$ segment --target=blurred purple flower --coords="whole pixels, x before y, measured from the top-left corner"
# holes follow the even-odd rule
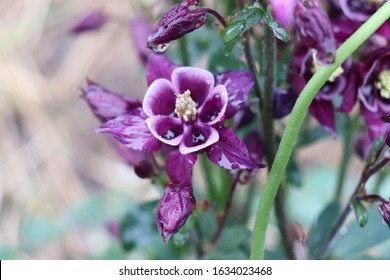
[[[147,66],[148,71],[154,72],[148,74],[150,85],[145,95],[142,110],[138,109],[107,122],[95,131],[111,134],[128,147],[144,151],[152,151],[160,148],[156,142],[163,143],[178,148],[181,155],[206,151],[210,160],[226,169],[251,169],[260,167],[250,160],[246,147],[230,128],[223,127],[222,123],[225,119],[233,116],[243,105],[254,83],[251,74],[246,71],[227,71],[214,77],[212,73],[199,68],[191,67],[162,68],[155,64],[152,68]],[[163,76],[171,79],[157,78]]]
[[[384,4],[385,0],[339,0],[339,5],[345,16],[354,21],[361,22],[363,22],[367,20],[380,6]]]
[[[293,21],[294,10],[296,3],[297,0],[270,0],[269,3],[275,16],[276,20],[280,23],[283,28],[289,29]]]
[[[205,8],[189,9],[189,7],[194,5],[199,6],[199,1],[184,0],[182,3],[176,4],[169,9],[162,17],[150,35],[147,40],[147,47],[152,49],[155,51],[160,52],[164,51],[171,41],[175,40],[199,28],[205,24],[208,18]]]
[[[390,201],[384,201],[378,206],[378,210],[381,215],[382,215],[383,219],[387,224],[390,228]]]
[[[196,204],[195,199],[193,195],[193,191],[191,186],[183,185],[179,185],[176,183],[171,182],[165,189],[164,193],[159,202],[156,214],[156,220],[158,228],[160,233],[163,238],[164,243],[168,242],[168,241],[172,235],[178,232],[185,223],[192,212]]]
[[[277,87],[276,87],[274,91],[273,109],[274,113],[274,118],[279,119],[280,119],[286,116],[291,113],[292,109],[294,106],[298,96],[297,95],[293,90],[288,90],[290,91]]]
[[[371,140],[366,134],[361,134],[358,138],[355,144],[355,150],[356,154],[361,158],[359,159],[365,160],[371,148],[373,142]]]
[[[77,22],[76,23],[71,29],[72,33],[77,34],[89,31],[93,31],[102,28],[107,21],[108,17],[104,11],[100,10],[95,10],[87,13]]]
[[[327,15],[318,4],[316,0],[305,0],[301,1],[296,1],[296,4],[294,14],[294,23],[295,29],[299,36],[302,44],[310,48],[315,50],[314,54],[319,65],[324,65],[331,64],[335,61],[336,47],[336,43],[332,29],[331,23]]]

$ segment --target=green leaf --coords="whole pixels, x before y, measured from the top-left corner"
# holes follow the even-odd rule
[[[309,240],[308,242],[310,249],[311,256],[317,256],[319,250],[323,244],[323,243],[329,234],[333,225],[338,217],[340,211],[340,207],[338,201],[333,201],[327,206],[319,216],[316,222],[312,226],[310,230]]]
[[[352,202],[353,210],[354,208],[355,215],[360,226],[361,227],[367,226],[366,225],[368,221],[368,215],[366,207],[364,206],[360,200],[354,199]]]
[[[288,33],[281,27],[279,25],[276,20],[275,20],[271,14],[271,13],[266,10],[262,9],[262,18],[267,25],[271,28],[275,36],[279,39],[285,42],[288,42],[290,39],[290,37]]]

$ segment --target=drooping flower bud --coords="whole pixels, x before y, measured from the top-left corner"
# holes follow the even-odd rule
[[[165,191],[159,202],[157,211],[156,216],[156,220],[159,231],[165,243],[169,240],[171,236],[179,231],[185,223],[195,207],[196,203],[191,186],[180,186],[173,182],[171,182],[165,189]]]
[[[378,210],[382,216],[384,221],[388,224],[389,228],[390,226],[390,201],[384,201],[378,206]]]
[[[188,6],[198,5],[199,1],[187,0],[173,6],[164,14],[151,34],[148,38],[147,43],[147,47],[152,49],[157,52],[163,52],[168,46],[170,42],[179,38],[190,32],[191,32],[199,28],[205,24],[208,18],[205,10],[201,8],[190,10]]]
[[[300,0],[296,2],[294,17],[295,19],[295,28],[303,44],[310,48],[316,49],[316,59],[319,65],[324,65],[331,64],[335,61],[336,47],[336,43],[329,18],[325,12],[321,9],[316,0]]]
[[[104,25],[107,21],[108,17],[102,10],[95,10],[90,12],[89,12],[82,17],[73,27],[72,30],[71,28],[72,33],[77,34],[84,32],[97,30],[104,26]]]

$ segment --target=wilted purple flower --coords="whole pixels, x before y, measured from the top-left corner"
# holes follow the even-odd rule
[[[71,33],[78,34],[84,32],[97,30],[101,28],[107,21],[108,17],[103,10],[95,10],[90,12],[89,12],[82,17],[73,27],[71,31],[73,32]]]
[[[155,28],[152,32],[147,41],[147,47],[152,49],[155,51],[160,52],[164,51],[171,41],[175,40],[199,28],[205,24],[208,18],[206,10],[202,8],[193,9],[189,9],[190,6],[199,4],[199,1],[184,0],[182,3],[176,4],[169,9],[163,16],[157,24]]]
[[[351,81],[350,85],[351,89],[345,92],[343,104],[344,111],[348,111],[351,110],[356,100],[359,100],[361,113],[368,128],[369,134],[372,140],[379,136],[384,136],[386,132],[385,124],[381,120],[381,116],[386,113],[390,113],[390,47],[385,47],[368,54],[362,58],[362,62],[353,66],[354,73],[354,77]]]
[[[321,65],[326,64],[331,64],[335,61],[336,43],[330,21],[327,15],[318,4],[316,0],[304,0],[300,1],[298,0],[296,3],[294,15],[294,25],[302,44],[312,49],[316,50],[315,54],[317,63]]]
[[[173,69],[164,69],[155,64],[154,67],[147,67],[148,71],[153,71],[146,76],[156,78],[148,80],[151,83],[145,95],[143,103],[143,110],[138,109],[107,122],[100,127],[96,132],[109,133],[130,148],[145,151],[153,151],[159,149],[158,143],[163,143],[178,148],[181,155],[206,151],[210,160],[226,169],[251,169],[260,167],[250,160],[247,149],[241,140],[236,136],[231,128],[223,127],[222,123],[225,119],[230,118],[242,107],[254,83],[252,76],[248,71],[227,71],[216,76],[205,70],[193,67],[175,67],[170,74],[165,72]],[[162,76],[171,78],[157,78]]]
[[[287,90],[277,87],[276,87],[274,91],[273,109],[274,113],[274,118],[279,119],[280,119],[286,116],[291,113],[292,109],[294,106],[298,96],[297,95],[293,90]]]
[[[159,231],[162,237],[165,244],[173,234],[177,233],[180,229],[185,223],[195,207],[196,203],[193,193],[192,187],[184,185],[184,186],[171,182],[165,189],[164,193],[159,202],[157,211],[156,216],[156,220]]]
[[[384,4],[385,0],[338,0],[341,9],[345,15],[345,16],[354,21],[363,22],[367,20],[380,6]]]
[[[341,65],[331,76],[315,97],[309,108],[309,112],[314,116],[321,125],[331,133],[335,134],[335,117],[334,112],[335,110],[332,102],[333,98],[344,93],[348,84],[349,78],[349,70],[351,66],[351,60],[349,59]],[[307,46],[299,44],[297,44],[294,49],[290,69],[288,75],[288,80],[295,92],[300,93],[314,74],[322,66],[319,66],[313,54]]]
[[[280,23],[283,28],[287,28],[288,29],[291,25],[293,20],[293,16],[296,3],[297,0],[270,0],[269,3],[275,16],[276,20]]]

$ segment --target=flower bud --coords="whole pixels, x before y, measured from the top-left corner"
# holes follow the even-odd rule
[[[99,10],[95,10],[88,13],[81,18],[81,20],[76,23],[71,30],[73,34],[78,34],[84,32],[96,30],[100,29],[106,23],[108,18],[106,14],[103,11]]]
[[[165,189],[165,191],[159,202],[157,211],[156,216],[156,220],[159,231],[165,243],[169,240],[172,235],[178,232],[185,223],[192,212],[194,208],[196,203],[191,186],[180,186],[173,182],[171,182]]]
[[[153,167],[150,161],[145,159],[135,164],[134,165],[134,171],[138,177],[143,179],[152,177],[154,173]]]
[[[302,42],[305,45],[316,50],[316,57],[317,61],[320,65],[333,63],[335,59],[336,49],[336,43],[329,18],[325,12],[321,9],[316,0],[304,0],[298,1],[295,7],[295,27]]]
[[[383,203],[378,206],[378,210],[382,216],[384,220],[388,225],[390,228],[390,201],[384,201]]]
[[[147,43],[147,47],[152,49],[158,52],[164,51],[171,41],[179,38],[199,28],[205,24],[208,18],[205,10],[201,8],[190,10],[188,6],[194,5],[198,5],[200,1],[186,1],[175,5],[170,8],[167,13],[164,14],[151,34],[148,38]]]

